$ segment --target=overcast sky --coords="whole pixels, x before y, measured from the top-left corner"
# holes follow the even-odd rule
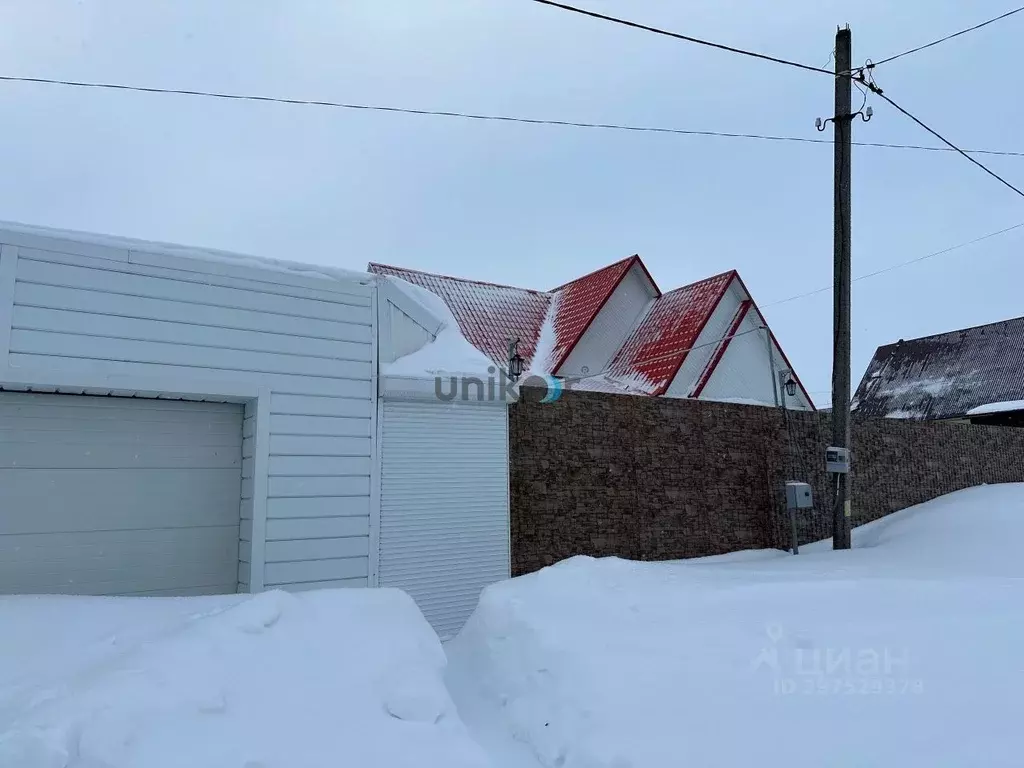
[[[152,239],[360,269],[370,260],[533,288],[548,288],[637,252],[664,290],[736,267],[762,306],[831,284],[832,264],[832,154],[830,146],[587,130],[0,82],[0,219]],[[520,0],[0,0],[0,74],[107,81],[417,108],[819,138],[813,119],[832,115],[832,78],[674,41]],[[855,61],[879,59],[1004,12],[1009,0],[785,0],[578,0],[589,8],[819,66],[829,61],[837,23],[852,24]],[[1024,221],[1024,200],[953,154],[854,147],[853,274],[863,275]],[[854,382],[879,344],[1021,315],[1023,230],[854,284]],[[1019,85],[1007,65],[1024,32],[1023,14],[875,70],[887,95],[964,147],[1022,151]],[[831,293],[766,308],[768,320],[819,405],[830,400]],[[875,119],[854,128],[854,140],[934,144],[922,130],[875,98]],[[983,161],[1018,185],[1024,184],[1024,158],[988,157]]]

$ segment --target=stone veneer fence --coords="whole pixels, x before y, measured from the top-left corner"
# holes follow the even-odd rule
[[[687,558],[753,548],[788,548],[790,533],[783,502],[783,482],[789,478],[813,485],[815,509],[798,513],[801,544],[831,536],[831,514],[823,454],[830,441],[829,415],[714,402],[569,391],[554,403],[539,403],[527,395],[509,410],[512,569],[517,576],[577,554],[647,560]],[[853,525],[857,525],[962,488],[985,483],[1024,481],[1024,429],[896,420],[853,419]]]

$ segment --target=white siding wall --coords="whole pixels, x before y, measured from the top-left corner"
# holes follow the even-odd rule
[[[473,610],[484,586],[510,577],[507,408],[502,404],[442,403],[430,398],[421,400],[382,400],[380,566],[379,585],[407,590],[442,638],[456,634]]]
[[[252,538],[253,538],[252,523],[254,515],[254,503],[253,499],[255,476],[254,471],[256,447],[256,426],[257,408],[255,402],[251,401],[246,403],[243,422],[241,507],[240,512],[241,522],[239,540],[239,562],[238,593],[247,593],[251,591],[251,565],[253,553]]]
[[[395,287],[394,281],[398,278],[390,277],[378,284],[378,312],[379,358],[381,364],[387,364],[419,350],[436,338],[436,334],[440,330],[441,320],[421,306],[406,293]]]
[[[707,366],[718,349],[718,345],[714,343],[726,335],[731,324],[734,320],[741,303],[749,297],[736,280],[734,279],[700,335],[665,393],[665,397],[685,398],[691,396]]]
[[[164,382],[199,382],[188,391],[202,390],[202,381],[225,393],[234,387],[261,392],[259,409],[253,401],[246,410],[239,587],[309,587],[367,583],[376,378],[372,287],[369,279],[336,280],[221,262],[0,231],[0,242],[5,242],[0,270],[0,380],[87,379],[89,387],[59,387],[60,391],[172,396]],[[251,579],[250,563],[265,562],[262,579]],[[250,545],[265,527],[266,549]],[[97,380],[111,383],[107,388],[93,386]],[[13,290],[13,305],[4,299]]]
[[[701,394],[701,400],[754,400],[769,405],[775,405],[774,376],[787,366],[777,345],[773,344],[774,359],[769,355],[768,338],[763,319],[755,310],[750,309],[739,328],[737,334],[733,339]],[[809,404],[799,388],[796,397],[787,397],[787,407],[798,410],[809,410]]]
[[[607,367],[613,355],[618,351],[654,296],[654,289],[641,267],[634,265],[599,312],[556,374],[563,376],[574,376],[583,375],[582,367],[587,366],[589,375],[597,374]]]

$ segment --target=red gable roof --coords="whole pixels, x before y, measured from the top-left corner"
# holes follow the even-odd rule
[[[651,395],[661,395],[666,391],[737,272],[731,271],[666,293],[658,299],[613,360],[609,370],[612,375],[641,379]]]
[[[557,371],[565,361],[572,349],[634,264],[638,264],[647,272],[638,256],[634,255],[556,288],[551,292],[557,295],[554,325],[557,342],[552,355],[550,370]],[[652,278],[651,283],[658,290]]]
[[[637,327],[613,359],[607,371],[592,374],[595,380],[605,376],[609,387],[660,395],[667,389],[737,272],[731,271],[666,293],[662,295],[638,256],[631,256],[550,291],[542,292],[434,274],[373,263],[369,264],[369,272],[395,276],[430,290],[444,300],[453,313],[465,338],[499,364],[505,363],[509,335],[520,339],[519,352],[529,365],[546,324],[554,331],[554,343],[540,369],[555,373],[633,266],[637,264],[651,282],[656,298]]]
[[[468,341],[497,363],[504,364],[508,357],[507,350],[508,337],[520,338],[519,353],[528,363],[531,359],[552,298],[550,294],[541,292],[371,263],[369,272],[394,276],[429,290],[444,300],[458,323],[461,331]]]
[[[464,336],[475,346],[497,362],[503,364],[507,357],[507,337],[520,338],[519,353],[530,364],[545,321],[552,322],[555,339],[547,360],[539,361],[546,371],[557,370],[632,266],[638,263],[647,273],[638,256],[634,255],[550,291],[543,292],[428,273],[370,262],[369,271],[397,277],[427,289],[441,297],[452,311]]]

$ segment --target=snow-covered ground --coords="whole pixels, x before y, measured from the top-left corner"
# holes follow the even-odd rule
[[[0,765],[4,768],[323,768],[330,766],[397,768],[475,768],[490,764],[459,719],[443,683],[444,654],[439,641],[410,598],[397,590],[339,590],[296,594],[272,592],[253,597],[138,598],[0,597]]]
[[[832,553],[826,541],[806,548],[797,557],[777,552],[751,552],[682,563],[643,563],[582,557],[488,588],[464,631],[448,645],[448,685],[462,713],[502,768],[541,764],[550,768],[714,767],[1021,766],[1018,738],[1024,686],[1024,561],[1018,547],[1024,533],[1024,484],[970,488],[857,529],[852,551]]]
[[[797,558],[777,551],[744,552],[687,562],[647,563],[581,557],[487,589],[474,616],[445,652],[409,597],[394,590],[351,590],[192,598],[0,597],[0,768],[316,768],[339,765],[388,768],[637,768],[673,766],[723,767],[1019,766],[1018,725],[1024,679],[1024,562],[1017,543],[1024,534],[1023,484],[972,488],[885,518],[855,531],[853,551],[833,553],[825,541],[805,548]]]

